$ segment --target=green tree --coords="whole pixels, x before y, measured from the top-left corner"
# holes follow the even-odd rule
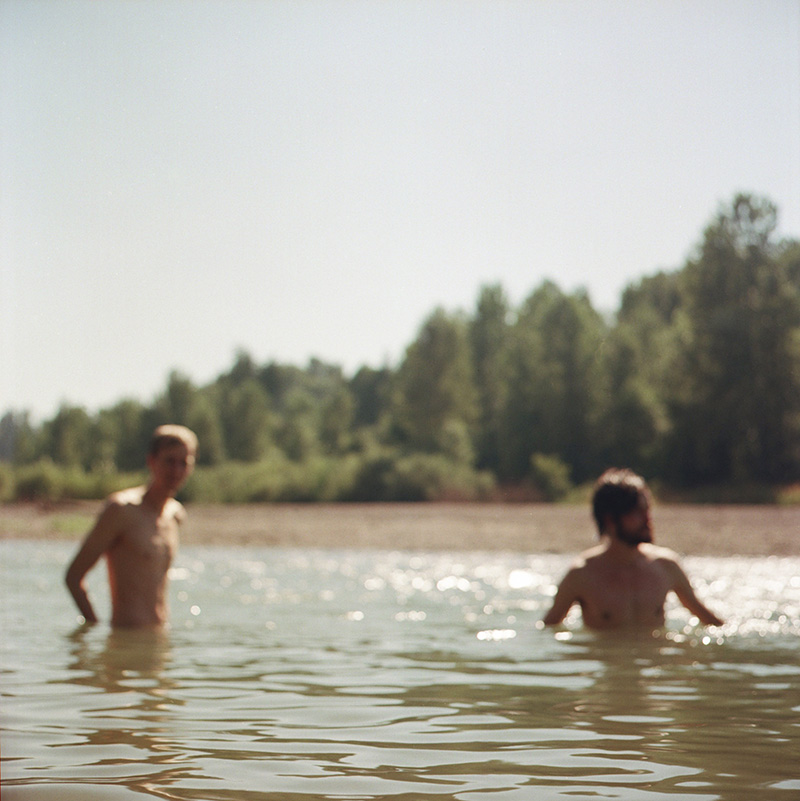
[[[497,472],[501,465],[501,440],[502,420],[506,405],[509,389],[510,361],[510,332],[509,327],[510,307],[504,291],[500,285],[485,286],[480,291],[475,314],[469,325],[469,332],[478,405],[477,448],[477,467]]]
[[[243,349],[239,349],[236,353],[233,366],[227,375],[221,377],[233,386],[239,386],[247,381],[257,377],[257,366],[248,352]]]
[[[285,406],[281,421],[276,431],[276,442],[286,455],[295,462],[302,462],[307,460],[318,451],[319,442],[318,435],[318,407],[310,393],[306,390],[298,386],[288,392],[284,400]]]
[[[62,404],[53,418],[43,426],[45,453],[49,454],[55,463],[68,467],[89,468],[91,460],[91,440],[92,422],[85,408]]]
[[[152,430],[146,429],[150,419],[144,406],[138,400],[126,399],[119,402],[109,409],[99,411],[99,423],[107,433],[108,438],[113,442],[113,462],[118,470],[127,471],[135,471],[143,468],[148,445]]]
[[[227,456],[233,460],[249,462],[256,461],[266,453],[271,441],[272,422],[269,397],[259,382],[254,378],[250,378],[237,385],[231,386],[224,383],[219,387],[220,421],[224,437]]]
[[[197,461],[199,465],[208,466],[221,464],[226,458],[224,439],[220,417],[213,399],[216,393],[201,390],[194,401],[189,419],[189,426],[195,433],[198,438],[198,448]]]
[[[0,421],[0,461],[15,464],[24,464],[29,463],[35,459],[37,454],[37,433],[27,412],[10,412],[5,414]]]
[[[783,257],[790,247],[773,242],[778,210],[768,200],[737,194],[729,208],[724,208],[707,228],[696,257],[688,262],[684,271],[688,336],[682,353],[684,382],[678,386],[674,399],[675,426],[670,444],[676,479],[689,483],[782,481],[797,474],[796,455],[800,414],[800,289],[790,260]]]
[[[584,480],[595,472],[598,466],[596,441],[601,371],[600,355],[602,343],[606,335],[606,324],[593,308],[585,291],[566,296],[549,280],[533,293],[522,306],[514,329],[511,356],[512,375],[503,432],[504,471],[509,478],[520,479],[528,475],[532,453],[555,455],[572,468],[572,480]]]
[[[354,411],[354,398],[346,385],[342,385],[335,393],[325,400],[320,410],[319,439],[326,452],[330,454],[340,454],[346,451],[349,447]]]
[[[679,339],[680,330],[677,323],[683,303],[680,274],[661,272],[625,289],[616,320],[603,346],[600,408],[600,422],[596,435],[601,461],[605,464],[625,465],[648,474],[660,470],[661,448],[670,423],[667,399],[678,369]]]
[[[443,309],[437,309],[423,325],[417,338],[408,348],[396,376],[393,412],[395,421],[406,443],[413,449],[429,452],[440,451],[445,431],[453,431],[452,422],[460,423],[471,435],[477,416],[477,402],[472,370],[472,362],[466,323],[462,317],[448,315]]]
[[[596,438],[599,460],[605,464],[625,465],[638,471],[651,474],[657,463],[661,438],[668,425],[667,411],[660,399],[657,386],[649,381],[647,375],[650,371],[639,366],[646,358],[640,339],[631,326],[617,326],[610,334],[605,344],[603,357],[604,373],[599,384],[602,392]]]
[[[366,366],[360,368],[349,382],[349,387],[354,400],[353,423],[354,427],[368,427],[377,425],[390,409],[391,387],[393,376],[392,372],[389,368],[375,369]]]
[[[190,379],[178,371],[173,371],[169,374],[166,390],[156,402],[156,409],[161,418],[166,422],[182,425],[189,426],[197,399],[198,391]]]

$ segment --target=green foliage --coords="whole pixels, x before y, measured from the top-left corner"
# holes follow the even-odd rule
[[[478,467],[498,473],[502,464],[501,452],[502,448],[501,432],[510,388],[511,311],[504,290],[498,285],[484,287],[480,292],[474,317],[469,325],[469,335],[473,361],[478,408],[478,432],[476,438],[476,459]]]
[[[16,489],[17,497],[21,500],[35,500],[56,501],[64,497],[65,479],[65,470],[57,466],[49,459],[43,459],[33,464],[24,466],[17,471],[16,482]]]
[[[546,500],[553,501],[564,498],[573,488],[570,478],[570,468],[557,456],[534,453],[531,457],[531,478]]]
[[[645,328],[636,322],[621,323],[611,332],[604,343],[602,358],[603,363],[602,376],[598,383],[598,424],[594,442],[600,461],[604,464],[624,464],[641,472],[651,474],[658,460],[657,447],[668,425],[668,412],[657,388],[665,385],[669,370],[669,360],[663,353],[670,343],[661,344],[658,329]],[[662,327],[651,317],[648,322]]]
[[[0,418],[0,463],[28,462],[35,458],[35,446],[36,435],[27,413],[17,413],[10,410]]]
[[[48,451],[56,463],[72,467],[82,467],[87,466],[91,459],[92,440],[89,435],[92,428],[92,422],[87,412],[82,408],[62,405],[53,419],[44,425],[43,432]]]
[[[85,471],[79,467],[58,465],[48,458],[44,458],[36,462],[15,469],[15,497],[19,500],[32,500],[56,502],[68,499],[86,500],[102,498],[124,487],[143,483],[145,477],[141,474],[126,474]]]
[[[123,400],[110,409],[101,411],[99,415],[99,424],[106,433],[107,438],[114,443],[113,466],[115,470],[130,471],[139,469],[143,462],[143,455],[146,451],[152,430],[148,425],[148,411],[144,405],[134,400]]]
[[[455,462],[441,454],[417,453],[405,456],[395,452],[386,452],[374,454],[362,460],[350,488],[341,496],[341,500],[368,502],[400,502],[446,500],[478,500],[488,498],[494,486],[494,480],[490,474],[475,471],[464,463]]]
[[[270,400],[266,392],[255,378],[250,377],[236,383],[228,384],[221,382],[218,388],[219,396],[220,421],[226,444],[227,458],[238,461],[254,462],[259,460],[266,452],[270,443],[272,427],[272,420],[270,410]]]
[[[494,482],[490,474],[474,472],[468,465],[454,462],[441,454],[416,453],[397,460],[392,475],[392,496],[386,500],[402,501],[481,500],[489,497],[494,487]]]
[[[357,428],[376,426],[388,413],[391,393],[392,371],[388,368],[377,370],[367,367],[361,367],[349,383],[349,389],[352,395],[354,404],[353,415],[353,425]]]
[[[439,308],[424,324],[415,342],[409,346],[396,378],[393,414],[401,435],[412,449],[432,454],[440,449],[445,428],[451,421],[458,421],[470,431],[477,418],[476,392],[473,377],[472,359],[465,321],[459,317],[452,317]]]
[[[398,367],[361,368],[349,379],[338,366],[313,359],[304,367],[274,363],[260,365],[245,351],[236,352],[231,369],[201,388],[176,370],[169,375],[164,390],[149,405],[129,398],[95,414],[65,403],[50,420],[34,426],[25,412],[8,412],[0,418],[0,500],[95,498],[146,476],[141,470],[152,428],[167,421],[189,425],[199,436],[198,467],[182,496],[196,501],[245,502],[333,500],[398,501],[488,497],[496,484],[536,488],[545,498],[573,497],[609,464],[627,465],[689,497],[795,498],[800,478],[800,241],[776,241],[777,209],[765,198],[739,194],[710,221],[692,255],[681,268],[648,276],[624,290],[617,316],[604,320],[583,290],[567,294],[548,280],[533,290],[518,308],[512,308],[501,285],[482,286],[472,315],[437,309],[425,320]]]
[[[198,468],[183,492],[184,500],[212,503],[227,503],[337,501],[384,502],[455,499],[472,500],[488,497],[494,485],[490,474],[477,473],[467,466],[454,463],[442,455],[418,454],[403,456],[395,451],[368,455],[351,454],[342,458],[316,456],[300,464],[281,455],[254,463],[229,462],[216,467]]]
[[[11,465],[0,462],[0,503],[5,503],[14,500],[17,496],[17,482],[15,472]]]
[[[585,292],[565,295],[552,282],[546,282],[523,303],[512,333],[511,354],[511,375],[502,431],[503,475],[512,480],[522,480],[529,471],[531,454],[537,452],[557,454],[570,466],[578,480],[584,479],[598,469],[596,433],[602,373],[600,359],[606,328],[602,318],[593,310]]]
[[[683,273],[687,334],[682,353],[682,367],[673,402],[674,434],[668,442],[673,477],[685,484],[775,482],[798,476],[797,455],[800,442],[800,365],[797,345],[800,328],[800,286],[790,261],[781,258],[781,251],[769,239],[776,223],[776,211],[769,202],[740,195],[707,228],[696,258],[688,263]]]

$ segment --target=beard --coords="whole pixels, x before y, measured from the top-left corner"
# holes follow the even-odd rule
[[[635,547],[643,543],[652,543],[653,539],[652,529],[649,523],[645,523],[635,528],[626,528],[618,523],[616,531],[617,537],[621,542],[631,547]]]

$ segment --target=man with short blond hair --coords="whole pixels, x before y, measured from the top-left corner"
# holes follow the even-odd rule
[[[110,495],[94,526],[86,537],[66,573],[66,584],[85,622],[94,624],[98,620],[84,585],[86,575],[102,556],[106,557],[111,598],[111,625],[117,627],[163,626],[168,619],[167,585],[168,570],[177,551],[179,526],[185,519],[185,508],[174,496],[193,472],[198,438],[184,426],[164,425],[154,431],[147,456],[150,479],[147,485],[123,490]]]

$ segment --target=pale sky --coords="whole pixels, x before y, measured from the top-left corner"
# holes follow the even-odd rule
[[[800,238],[800,2],[796,0],[538,0],[128,0],[0,0],[0,412],[26,409],[43,420],[65,401],[95,411],[129,396],[150,403],[174,368],[203,385],[230,367],[240,347],[260,363],[273,360],[304,366],[312,355],[345,368],[395,366],[435,307],[472,312],[481,286],[500,282],[516,306],[547,278],[569,292],[584,286],[598,310],[615,311],[623,288],[645,275],[681,267],[715,214],[739,190],[766,196],[779,207],[780,235]]]

